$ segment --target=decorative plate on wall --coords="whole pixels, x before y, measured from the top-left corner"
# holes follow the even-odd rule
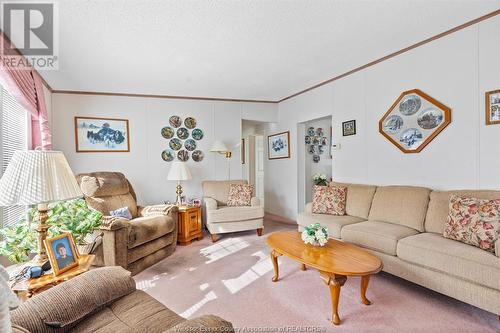
[[[193,151],[195,150],[197,146],[196,141],[192,139],[189,139],[184,142],[184,147],[189,151]]]
[[[186,128],[182,127],[182,128],[177,129],[177,134],[178,138],[184,140],[188,138],[189,136],[189,132]]]
[[[418,89],[413,89],[402,93],[386,113],[379,121],[379,132],[398,148],[405,153],[418,153],[438,135],[451,121],[451,109]]]
[[[163,151],[161,155],[163,160],[167,162],[170,162],[174,160],[175,156],[175,152],[173,150],[167,149]]]
[[[162,136],[166,139],[171,139],[174,135],[174,131],[171,127],[165,126],[167,127],[163,127],[161,131]]]
[[[316,134],[315,129],[314,127],[309,127],[307,130],[307,135],[310,136],[314,136]]]
[[[169,144],[170,148],[176,151],[182,148],[182,143],[179,139],[175,138],[174,138],[170,140]]]
[[[197,123],[195,118],[191,117],[187,117],[184,122],[185,126],[189,129],[193,129],[195,128]]]
[[[202,130],[198,128],[197,128],[193,130],[191,134],[193,138],[193,139],[197,140],[201,140],[203,138],[204,134]]]
[[[201,162],[203,160],[204,156],[203,152],[200,150],[195,150],[192,154],[192,159],[196,162]]]
[[[183,149],[179,151],[178,150],[177,157],[179,160],[184,162],[188,160],[189,158],[189,152]]]
[[[169,118],[169,122],[172,127],[177,128],[181,126],[182,125],[182,121],[180,117],[174,115]]]

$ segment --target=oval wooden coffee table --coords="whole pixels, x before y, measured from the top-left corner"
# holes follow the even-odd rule
[[[336,325],[340,325],[340,318],[338,312],[338,307],[340,292],[341,288],[347,280],[347,276],[361,276],[361,301],[366,305],[372,304],[366,297],[366,291],[369,283],[370,275],[378,273],[383,267],[382,263],[380,259],[357,246],[333,239],[329,239],[327,244],[323,247],[318,247],[306,244],[301,239],[301,235],[298,231],[275,232],[267,238],[267,242],[271,250],[271,258],[273,263],[275,274],[272,279],[273,282],[277,282],[279,278],[278,257],[282,255],[286,256],[301,263],[301,269],[304,270],[309,266],[318,270],[323,281],[329,287],[331,296],[332,308],[332,323]]]

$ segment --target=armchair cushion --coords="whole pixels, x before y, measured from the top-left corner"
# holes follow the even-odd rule
[[[237,207],[221,206],[217,210],[207,211],[207,223],[237,222],[262,218],[264,217],[264,209],[260,206],[245,206]]]
[[[128,248],[131,249],[135,247],[156,239],[160,237],[173,231],[175,226],[175,222],[172,217],[168,216],[160,215],[156,215],[150,216],[141,217],[134,219],[130,221],[130,231],[129,235]]]
[[[205,181],[202,183],[203,195],[205,197],[209,197],[215,199],[218,205],[226,205],[228,197],[229,192],[230,184],[247,184],[246,180],[232,180],[228,181]]]
[[[251,206],[259,206],[261,205],[260,200],[258,197],[252,197],[251,200]]]
[[[69,332],[74,324],[91,313],[136,290],[135,282],[131,277],[129,272],[120,267],[107,267],[92,270],[45,291],[22,303],[20,307],[11,313],[12,323],[20,326],[32,332]]]
[[[251,206],[251,201],[253,190],[254,189],[253,185],[243,184],[230,184],[229,192],[227,202],[227,206],[237,206],[235,207],[244,206]]]
[[[226,321],[219,317],[212,315],[204,315],[199,317],[187,320],[169,329],[165,333],[191,332],[196,333],[206,332],[208,333],[225,332],[229,333],[234,331],[233,327],[231,323]]]

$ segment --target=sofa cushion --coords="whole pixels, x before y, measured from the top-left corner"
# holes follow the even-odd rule
[[[495,252],[495,241],[499,238],[500,230],[500,199],[489,200],[464,197],[453,195],[450,199],[450,210],[447,223],[443,235],[444,237],[472,245],[493,253]]]
[[[74,325],[80,320],[101,307],[111,303],[118,299],[135,291],[135,282],[131,277],[129,272],[120,267],[105,267],[91,270],[81,275],[36,295],[11,312],[12,323],[20,326],[32,332],[50,333],[55,332],[69,332]]]
[[[429,200],[430,189],[421,187],[401,186],[386,186],[382,187],[378,187],[375,193],[371,208],[369,215],[369,220],[388,222],[401,225],[412,228],[419,231],[424,231],[424,222]]]
[[[218,205],[226,206],[230,187],[230,184],[247,184],[247,180],[231,180],[229,181],[202,181],[203,197],[209,197],[215,199]]]
[[[313,213],[317,214],[340,215],[345,215],[346,196],[347,188],[345,187],[323,186],[319,186],[315,185],[314,188],[314,192],[312,209]]]
[[[500,258],[493,254],[463,243],[448,239],[438,234],[432,233],[424,233],[401,239],[398,243],[397,248],[397,256],[401,259],[414,264],[434,270],[444,272],[451,275],[498,290],[500,290]]]
[[[236,207],[222,206],[215,210],[210,210],[206,212],[207,218],[207,222],[210,223],[237,222],[242,221],[263,218],[264,214],[264,210],[262,206],[248,206]]]
[[[315,214],[306,212],[302,212],[297,218],[297,222],[300,226],[305,227],[310,225],[314,223],[319,223],[323,226],[327,227],[329,236],[334,238],[341,239],[341,230],[344,226],[365,221],[365,219],[353,216],[345,215],[341,216],[321,214]]]
[[[442,235],[443,233],[449,211],[449,200],[452,195],[465,196],[481,199],[500,199],[500,191],[488,190],[455,190],[453,191],[432,191],[430,194],[430,199],[425,221],[425,232],[431,232],[438,233]]]
[[[72,331],[77,333],[90,332],[104,333],[111,332],[128,332],[133,333],[137,332],[160,333],[185,321],[185,319],[181,317],[144,292],[138,290],[122,298],[100,311],[87,318],[76,326]]]
[[[168,216],[159,215],[157,216],[140,217],[130,221],[130,226],[128,248],[131,249],[135,247],[156,239],[173,231],[175,226],[172,218]]]
[[[254,187],[253,185],[243,184],[230,184],[228,197],[227,200],[227,206],[250,206]]]
[[[347,187],[346,204],[346,214],[349,215],[359,217],[364,219],[368,218],[369,213],[372,203],[373,197],[378,186],[369,185],[355,184],[332,182],[331,185],[336,186],[343,186]]]
[[[391,255],[396,256],[397,242],[401,239],[419,233],[415,230],[406,226],[378,221],[367,221],[349,225],[342,228],[341,233],[342,240]]]

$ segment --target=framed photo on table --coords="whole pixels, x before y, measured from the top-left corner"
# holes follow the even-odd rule
[[[486,125],[500,124],[500,90],[486,92],[485,96],[486,116]]]
[[[268,159],[272,160],[273,159],[279,159],[290,158],[290,132],[286,131],[268,136]]]
[[[102,118],[90,117],[77,117],[74,118],[76,152],[130,152],[129,124],[128,119]]]
[[[45,241],[46,250],[49,258],[50,263],[54,273],[56,276],[73,268],[78,266],[78,255],[73,238],[71,233],[64,233],[52,238],[47,238]]]

